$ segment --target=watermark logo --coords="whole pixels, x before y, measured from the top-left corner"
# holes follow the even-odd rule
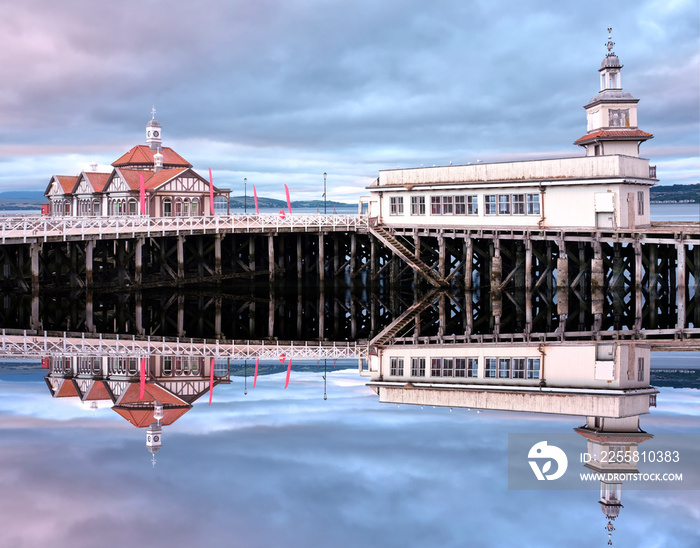
[[[542,481],[559,479],[566,472],[568,465],[568,460],[564,451],[558,447],[553,445],[548,445],[546,441],[541,441],[532,446],[528,454],[529,464],[538,480]],[[548,474],[554,461],[557,467],[555,472]],[[538,461],[544,461],[541,469]]]

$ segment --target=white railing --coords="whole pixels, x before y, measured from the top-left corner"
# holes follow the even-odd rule
[[[351,214],[286,214],[263,213],[265,214],[243,214],[179,217],[118,216],[102,217],[54,217],[46,216],[0,217],[0,241],[4,244],[8,240],[23,242],[41,240],[46,241],[50,238],[65,238],[107,237],[111,238],[176,234],[281,231],[351,231],[368,227],[367,215]]]
[[[298,359],[342,359],[367,358],[368,350],[366,343],[342,342],[214,341],[197,341],[181,339],[167,340],[151,338],[144,340],[128,337],[104,338],[100,335],[85,334],[64,337],[44,335],[8,334],[3,329],[0,341],[0,357],[9,358],[43,358],[63,356],[103,357],[107,356],[134,357],[161,356],[184,357],[202,357],[220,359],[279,359],[283,357]]]

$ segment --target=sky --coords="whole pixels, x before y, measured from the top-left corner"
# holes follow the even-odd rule
[[[163,130],[163,145],[172,147],[203,173],[212,168],[216,185],[234,189],[233,195],[243,195],[243,177],[264,196],[278,197],[287,183],[294,199],[321,199],[324,172],[328,173],[328,199],[354,203],[382,169],[582,155],[583,150],[571,144],[586,131],[584,105],[599,92],[598,68],[606,52],[607,26],[613,26],[614,49],[623,64],[622,87],[639,99],[639,127],[655,137],[642,145],[642,155],[652,160],[662,184],[697,183],[700,170],[700,9],[697,0],[594,0],[587,2],[562,2],[558,0],[357,0],[349,3],[336,0],[121,0],[117,2],[28,0],[0,3],[0,190],[44,190],[53,174],[76,174],[93,162],[107,166],[136,144],[145,143],[145,130],[153,105]]]
[[[323,400],[320,374],[294,372],[288,390],[283,390],[284,373],[262,377],[244,397],[241,379],[216,388],[211,408],[203,397],[183,418],[163,430],[163,446],[152,469],[143,431],[134,428],[108,408],[92,412],[77,401],[52,399],[39,374],[9,375],[0,372],[0,525],[6,545],[18,548],[50,545],[59,548],[115,547],[124,545],[238,547],[378,546],[390,548],[488,546],[567,546],[575,548],[606,545],[605,520],[598,503],[598,491],[513,491],[506,486],[508,432],[569,433],[584,422],[580,417],[438,409],[382,404],[352,369],[328,373],[328,401]],[[697,491],[634,491],[622,489],[624,507],[615,523],[614,545],[692,548],[699,543],[700,500]],[[656,408],[642,418],[642,428],[658,436],[670,432],[698,432],[700,391],[687,389],[661,389]]]

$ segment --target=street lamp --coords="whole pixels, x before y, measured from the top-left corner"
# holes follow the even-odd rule
[[[244,213],[247,213],[247,178],[244,178]]]
[[[327,200],[326,193],[326,189],[327,173],[325,172],[323,173],[324,181],[324,190],[323,194],[324,200],[324,216],[327,212],[326,202]]]

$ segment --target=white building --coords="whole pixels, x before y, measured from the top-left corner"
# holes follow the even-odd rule
[[[655,168],[649,165],[649,160],[639,157],[639,144],[654,136],[637,128],[637,99],[622,89],[619,58],[612,52],[613,43],[608,41],[608,53],[600,67],[600,91],[585,107],[587,115],[587,133],[574,142],[586,150],[586,156],[541,160],[389,170],[381,171],[375,182],[369,186],[370,196],[360,200],[379,225],[414,226],[435,226],[551,228],[566,227],[628,229],[650,225],[649,188],[657,182]]]
[[[49,214],[55,216],[112,216],[145,214],[154,217],[210,215],[211,211],[210,182],[193,170],[191,164],[171,148],[162,146],[162,127],[153,117],[146,126],[146,144],[135,146],[112,163],[112,172],[97,172],[95,164],[92,171],[84,171],[76,176],[52,176],[44,194],[49,201]],[[221,203],[222,209],[228,210],[230,190],[213,187],[213,198]],[[145,213],[140,211],[141,177],[144,182]]]

